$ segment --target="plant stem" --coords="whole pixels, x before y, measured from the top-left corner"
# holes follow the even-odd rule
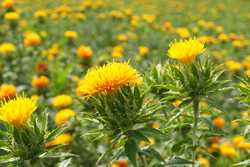
[[[200,98],[196,97],[193,102],[194,117],[194,121],[193,134],[193,146],[196,146],[197,145],[196,132],[198,120],[199,112],[199,99]],[[195,160],[196,150],[194,150],[192,156],[192,161],[195,163]],[[195,167],[195,164],[194,165],[193,163],[192,167]]]
[[[163,107],[162,110],[167,121],[169,121],[169,117],[165,107]],[[172,142],[172,147],[175,143],[174,136],[171,128],[170,130],[169,130]]]
[[[144,156],[143,155],[139,155],[140,158],[143,164],[143,167],[148,167],[147,161],[146,160]]]

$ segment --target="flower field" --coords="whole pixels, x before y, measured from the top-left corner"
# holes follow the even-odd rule
[[[250,165],[250,51],[250,1],[212,0],[100,0],[1,0],[0,15],[0,157],[0,166],[39,167],[151,167],[241,167]]]

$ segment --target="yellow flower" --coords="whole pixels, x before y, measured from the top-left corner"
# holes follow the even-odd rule
[[[140,146],[144,146],[149,145],[152,143],[154,143],[154,140],[153,139],[148,137],[148,140],[151,142],[149,143],[145,141],[140,141],[139,144]]]
[[[61,110],[56,114],[55,119],[55,123],[59,125],[65,124],[64,123],[69,121],[69,120],[68,118],[75,115],[74,111],[70,109],[63,109]]]
[[[81,13],[78,13],[74,16],[77,18],[83,20],[86,18],[86,15]]]
[[[7,53],[11,52],[15,50],[15,46],[13,44],[9,43],[3,43],[0,47],[0,52],[4,52]]]
[[[78,34],[74,31],[67,31],[64,33],[64,37],[65,36],[68,38],[73,38],[71,39],[76,38],[77,38]]]
[[[207,27],[211,29],[212,29],[216,26],[215,25],[213,22],[209,21],[208,23],[207,21]]]
[[[16,97],[15,99],[9,100],[7,103],[5,99],[3,104],[3,102],[1,102],[0,115],[0,119],[13,124],[17,126],[26,125],[28,120],[29,120],[30,115],[35,111],[37,107],[36,102],[30,99],[23,95],[23,97]]]
[[[117,40],[122,41],[126,41],[127,40],[127,36],[123,34],[121,34],[117,36]]]
[[[40,35],[43,37],[46,37],[47,35],[48,34],[44,31],[40,31]]]
[[[43,76],[38,77],[40,78],[36,77],[32,78],[31,82],[31,86],[38,88],[46,87],[48,85],[49,79],[47,76],[41,75]]]
[[[184,27],[178,27],[177,30],[178,35],[179,34],[181,38],[189,38],[190,37],[190,33],[188,29]]]
[[[189,40],[184,40],[186,41],[180,40],[179,44],[175,39],[175,44],[172,43],[168,46],[170,46],[170,49],[168,51],[168,56],[172,58],[174,58],[182,62],[184,66],[185,65],[189,65],[194,59],[198,54],[200,54],[205,51],[204,47],[204,43],[202,43],[198,40],[200,39],[193,38],[195,39],[190,38]]]
[[[53,101],[53,103],[52,101],[53,106],[58,107],[65,107],[69,106],[72,102],[72,98],[70,96],[63,94],[56,96]]]
[[[222,143],[219,147],[219,149],[222,155],[225,155],[230,157],[236,155],[236,151],[229,142],[226,142]]]
[[[27,26],[28,22],[25,20],[21,20],[19,23],[20,26],[23,27]]]
[[[47,15],[48,14],[44,11],[37,11],[34,13],[34,17],[37,18],[45,18]]]
[[[119,52],[123,52],[123,47],[119,45],[116,46],[112,48],[114,49],[111,50]]]
[[[108,64],[103,66],[99,68],[97,67],[90,70],[88,70],[87,74],[83,81],[80,84],[80,88],[81,94],[85,96],[85,97],[89,97],[96,93],[100,93],[102,92],[106,94],[108,94],[114,92],[122,85],[126,85],[130,83],[139,83],[143,82],[138,72],[129,65],[129,60],[128,62],[120,63],[116,63],[114,60],[112,63],[108,62]]]
[[[35,46],[39,44],[40,44],[40,36],[34,33],[30,33],[26,35],[24,40],[24,44],[25,46],[29,46],[30,45]]]
[[[149,50],[147,47],[143,46],[139,46],[138,48],[140,55],[144,56],[144,55],[148,54]]]
[[[73,139],[71,134],[69,133],[63,133],[59,135],[58,135],[55,140],[55,143],[58,144],[69,144],[70,142],[71,140],[72,142],[72,138]]]
[[[214,119],[213,120],[214,125],[218,128],[222,128],[224,126],[225,122],[225,121],[222,117],[218,117]]]
[[[111,167],[127,167],[127,160],[121,160],[123,161],[118,161],[114,163],[113,163]]]
[[[199,159],[199,163],[200,162],[202,167],[210,167],[210,163],[209,162],[206,158],[202,157]]]
[[[13,98],[16,93],[16,89],[14,85],[10,85],[4,84],[0,86],[0,99],[4,99]]]
[[[236,40],[232,42],[232,45],[235,47],[242,47],[242,43],[243,42]]]
[[[32,95],[31,98],[33,101],[38,101],[39,99],[39,95]]]
[[[218,37],[219,40],[223,42],[225,42],[229,40],[229,37],[225,34],[220,34]]]
[[[15,12],[9,12],[5,14],[4,17],[6,20],[15,20],[19,18],[19,14]]]
[[[241,69],[242,67],[241,63],[233,61],[228,61],[224,64],[229,68],[229,71],[237,71]]]
[[[4,0],[2,3],[2,7],[7,8],[11,8],[15,5],[14,4],[13,0]]]
[[[123,58],[123,54],[122,53],[117,51],[113,51],[111,54],[112,57],[117,58]]]
[[[237,126],[237,122],[236,121],[232,121],[231,124],[232,127],[236,127]]]
[[[48,48],[48,51],[49,55],[53,55],[53,56],[57,55],[60,51],[60,50],[57,44],[53,44],[49,50]]]
[[[80,46],[77,50],[76,52],[79,57],[82,58],[88,58],[92,57],[93,53],[93,52],[90,46],[85,47],[87,46]]]
[[[124,13],[128,16],[130,16],[132,14],[132,10],[130,9],[125,9]]]

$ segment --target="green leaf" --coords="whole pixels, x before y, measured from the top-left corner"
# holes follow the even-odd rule
[[[9,167],[15,167],[22,163],[24,160],[22,159],[18,159],[20,160],[17,160],[11,163],[13,164],[9,165],[7,166]]]
[[[58,148],[62,146],[64,146],[64,144],[54,144],[56,145],[51,145],[46,147],[45,149],[48,150],[52,150]]]
[[[234,120],[234,121],[246,124],[250,125],[250,120],[241,119],[238,119]]]
[[[23,141],[26,146],[27,144],[27,146],[31,144],[31,142],[28,136],[25,132],[21,131],[20,132],[22,140]]]
[[[150,143],[149,139],[140,132],[141,131],[135,130],[130,130],[127,132],[128,134],[129,135],[133,138],[140,141],[144,141]]]
[[[211,106],[220,110],[221,111],[222,111],[227,114],[228,114],[226,110],[223,108],[221,108],[223,107],[218,104],[211,101],[203,100],[202,101]]]
[[[125,152],[124,147],[119,147],[111,156],[108,161],[106,165],[106,167],[108,167],[113,163],[118,160],[121,156],[123,156]]]
[[[153,77],[156,82],[158,81],[158,71],[155,65],[154,66],[152,69],[152,73]]]
[[[48,113],[45,112],[47,111],[44,111],[42,119],[42,125],[41,129],[44,131],[46,131],[48,122]]]
[[[95,130],[91,130],[83,134],[81,137],[86,136],[100,135],[104,133],[105,131],[105,129],[93,129]]]
[[[5,159],[0,159],[0,164],[5,163],[9,163],[14,162],[20,160],[20,158],[18,157],[11,157],[13,158]]]
[[[15,126],[14,127],[14,134],[13,132],[15,142],[19,144],[21,143],[20,136],[19,132]]]
[[[111,151],[119,139],[120,139],[121,135],[117,135],[115,139],[114,140],[106,150],[101,156],[98,160],[96,164],[104,157]]]
[[[18,150],[16,151],[19,157],[26,157],[27,156],[27,152],[26,152],[22,150]]]
[[[250,125],[249,125],[247,126],[246,127],[246,128],[244,132],[244,137],[250,130]]]
[[[159,152],[156,151],[156,150],[148,148],[144,149],[143,149],[140,151],[138,152],[146,156],[147,158],[152,157],[162,162],[166,162],[165,161],[159,153]]]
[[[193,140],[190,138],[186,138],[188,139],[181,140],[174,144],[172,148],[171,149],[174,153],[178,152],[182,147],[182,145],[190,142],[191,141]]]
[[[229,90],[236,89],[233,87],[225,87],[227,88],[222,88],[214,91],[210,91],[210,93],[218,93],[223,92]]]
[[[13,134],[13,125],[7,122],[3,122],[5,123],[5,126],[10,136],[11,135]]]
[[[234,83],[234,85],[236,85],[242,92],[243,93],[249,95],[250,95],[250,90],[247,88],[245,88],[241,86],[238,84]]]
[[[212,129],[213,129],[213,124],[212,120],[208,117],[198,117],[198,119],[199,119],[207,125]]]
[[[0,134],[8,141],[9,145],[11,142],[10,138],[1,130],[0,129]]]
[[[37,165],[39,167],[45,167],[45,166],[42,161],[43,160],[39,159]]]
[[[156,85],[159,87],[167,89],[174,91],[180,92],[184,90],[180,88],[172,85]]]
[[[198,136],[198,140],[202,139],[203,138],[213,137],[214,136],[223,137],[227,136],[227,135],[215,133],[214,133],[207,132],[203,133]]]
[[[146,76],[145,75],[145,79],[148,86],[154,85],[155,84],[154,81],[153,81],[149,78]]]
[[[139,128],[141,129],[136,129],[139,131],[147,135],[161,135],[166,137],[169,138],[169,135],[166,134],[157,129],[151,128]]]
[[[131,139],[127,140],[127,141],[125,145],[125,154],[133,165],[135,167],[137,167],[136,160],[136,154],[137,150],[136,146],[137,144]]]
[[[62,125],[58,127],[49,134],[46,138],[46,142],[48,143],[54,140],[54,138],[56,138],[65,128],[64,129],[63,125]]]
[[[211,66],[212,64],[208,66],[205,70],[205,76],[206,78],[210,78],[211,68]]]
[[[176,114],[175,115],[172,119],[171,117],[171,120],[168,121],[167,125],[170,125],[175,119],[179,117],[182,113],[191,108],[192,107],[187,107],[189,108],[184,109]]]
[[[189,161],[178,157],[174,157],[172,158],[168,158],[165,162],[167,163],[159,162],[157,163],[152,166],[153,167],[163,167],[167,166],[171,165],[169,166],[179,165],[181,166],[185,164],[194,164],[194,162]]]
[[[75,156],[77,156],[75,154],[67,153],[66,153],[60,152],[62,153],[57,153],[43,154],[38,157],[41,158],[54,158],[67,157],[72,156],[70,157]]]
[[[244,166],[242,165],[246,166],[250,164],[250,159],[243,161],[232,165],[231,167],[242,166]]]
[[[13,151],[12,146],[7,144],[6,142],[0,139],[0,145],[4,146]]]
[[[192,102],[192,99],[189,99],[184,101],[176,107],[172,112],[174,112],[181,109],[182,108],[188,105]]]
[[[197,78],[199,77],[199,73],[197,68],[195,64],[193,62],[192,65],[192,71],[193,75]]]
[[[34,159],[30,160],[30,163],[31,167],[36,167],[36,163],[37,164],[39,159],[37,158],[33,158]]]
[[[34,126],[35,132],[38,137],[40,135],[40,131],[37,125],[37,119],[34,119],[34,124],[33,122]]]
[[[191,74],[190,76],[189,80],[190,78],[189,82],[190,86],[194,89],[196,89],[198,85],[196,79],[192,73]]]
[[[218,117],[218,114],[213,112],[213,111],[208,110],[204,109],[200,109],[200,111],[206,114],[216,117]]]
[[[58,167],[67,167],[70,162],[72,159],[72,158],[68,159],[67,159],[61,162]]]
[[[176,99],[180,96],[178,95],[173,95],[175,96],[171,96],[161,99],[160,101],[170,100],[175,99]]]

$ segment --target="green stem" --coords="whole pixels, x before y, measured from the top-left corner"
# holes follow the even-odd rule
[[[194,117],[194,121],[193,134],[193,146],[196,146],[197,144],[196,132],[198,120],[199,112],[199,101],[198,97],[196,97],[193,102]],[[192,154],[192,161],[195,163],[195,159],[196,151],[195,149]],[[193,163],[192,167],[195,167],[195,164],[194,165]]]
[[[141,154],[138,153],[139,156],[142,162],[143,166],[144,167],[148,167],[147,161],[146,161],[145,157]],[[137,142],[136,145],[137,150],[140,150],[140,147]]]
[[[165,107],[163,107],[162,110],[167,121],[169,121],[169,117]],[[169,130],[172,142],[172,147],[175,143],[174,136],[171,128],[170,130]]]

